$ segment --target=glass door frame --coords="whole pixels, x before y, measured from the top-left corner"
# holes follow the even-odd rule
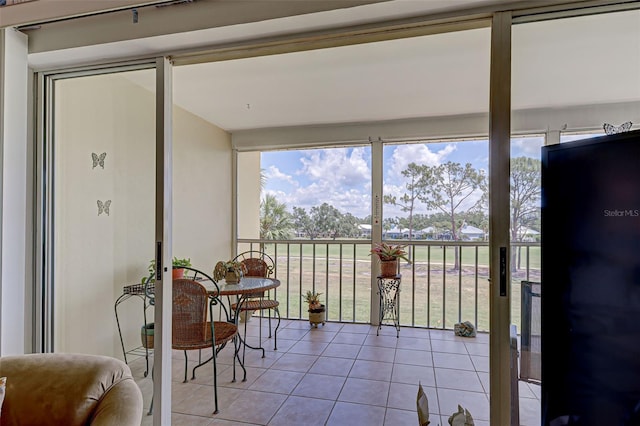
[[[153,425],[170,423],[171,413],[171,299],[172,288],[171,268],[167,267],[166,259],[172,259],[172,215],[172,69],[169,60],[165,57],[80,68],[35,72],[36,113],[35,188],[35,204],[34,303],[33,351],[45,353],[54,351],[54,250],[54,232],[55,218],[53,213],[54,187],[54,114],[55,84],[57,80],[155,68],[156,91],[155,96],[155,167],[156,171],[154,216],[155,220],[155,242],[153,250],[159,268],[156,276],[155,307],[155,344],[153,378],[154,400]]]

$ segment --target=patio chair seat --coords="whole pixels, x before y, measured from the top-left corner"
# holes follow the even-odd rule
[[[213,321],[216,346],[225,344],[236,336],[238,332],[237,326],[234,324],[222,321]],[[192,350],[210,348],[213,342],[210,332],[209,335],[203,340],[185,341],[179,344],[172,345],[172,349],[179,350]],[[206,323],[207,330],[211,330],[211,322]]]
[[[249,300],[243,303],[240,307],[240,311],[251,311],[269,309],[273,309],[279,306],[279,302],[277,300],[267,299],[258,299],[254,300]],[[231,306],[231,310],[236,310],[238,305],[234,302]]]

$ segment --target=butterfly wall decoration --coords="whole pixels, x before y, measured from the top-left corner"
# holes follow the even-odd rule
[[[606,135],[611,135],[620,133],[628,131],[631,129],[632,124],[631,120],[616,127],[608,123],[604,123],[603,128],[605,131]]]
[[[107,153],[105,152],[99,155],[95,153],[92,152],[92,157],[93,165],[92,169],[93,169],[99,165],[103,170],[104,168],[104,163]]]
[[[98,216],[102,214],[102,213],[106,213],[107,217],[110,213],[109,209],[111,204],[111,200],[101,201],[102,200],[97,200],[98,212]]]

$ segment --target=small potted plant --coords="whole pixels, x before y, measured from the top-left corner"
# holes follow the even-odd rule
[[[236,261],[219,261],[215,266],[213,273],[213,278],[216,280],[220,280],[225,279],[226,282],[230,284],[235,284],[239,283],[242,277],[247,271],[246,266],[242,262]]]
[[[309,319],[310,325],[317,327],[318,324],[325,324],[325,306],[321,304],[320,297],[321,293],[317,293],[312,291],[307,291],[304,297],[304,301],[308,303],[308,307]]]
[[[406,245],[395,245],[382,242],[383,243],[376,243],[369,254],[375,254],[380,258],[381,272],[381,277],[391,277],[395,276],[398,270],[398,259],[403,259],[410,263],[406,250],[405,251]]]
[[[154,323],[149,323],[142,326],[141,331],[142,347],[149,349],[154,349]]]
[[[184,275],[184,267],[191,267],[192,265],[190,261],[190,258],[186,259],[179,259],[176,257],[174,257],[172,262],[173,270],[172,269],[173,275],[173,279],[178,279],[183,277]]]
[[[191,267],[192,265],[189,258],[185,258],[181,259],[174,257],[172,261],[172,279],[178,279],[184,277],[184,267]],[[155,282],[155,278],[156,266],[155,259],[151,259],[148,269],[149,274],[141,279],[143,284],[147,277],[151,277],[150,282]]]

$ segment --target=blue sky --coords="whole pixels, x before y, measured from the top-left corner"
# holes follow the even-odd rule
[[[337,148],[263,152],[261,156],[261,165],[267,179],[264,192],[274,194],[280,202],[284,202],[291,212],[293,206],[302,207],[308,210],[312,207],[326,202],[344,212],[349,212],[358,217],[364,217],[370,214],[371,198],[371,150],[367,147]],[[394,194],[404,187],[404,181],[401,173],[409,163],[436,165],[450,161],[464,164],[469,162],[476,168],[488,172],[488,145],[486,140],[437,143],[416,143],[396,145],[386,145],[384,149],[384,192]],[[537,138],[512,138],[512,156],[527,156],[539,158],[542,137]],[[405,216],[395,207],[386,205],[383,209],[386,217]]]

